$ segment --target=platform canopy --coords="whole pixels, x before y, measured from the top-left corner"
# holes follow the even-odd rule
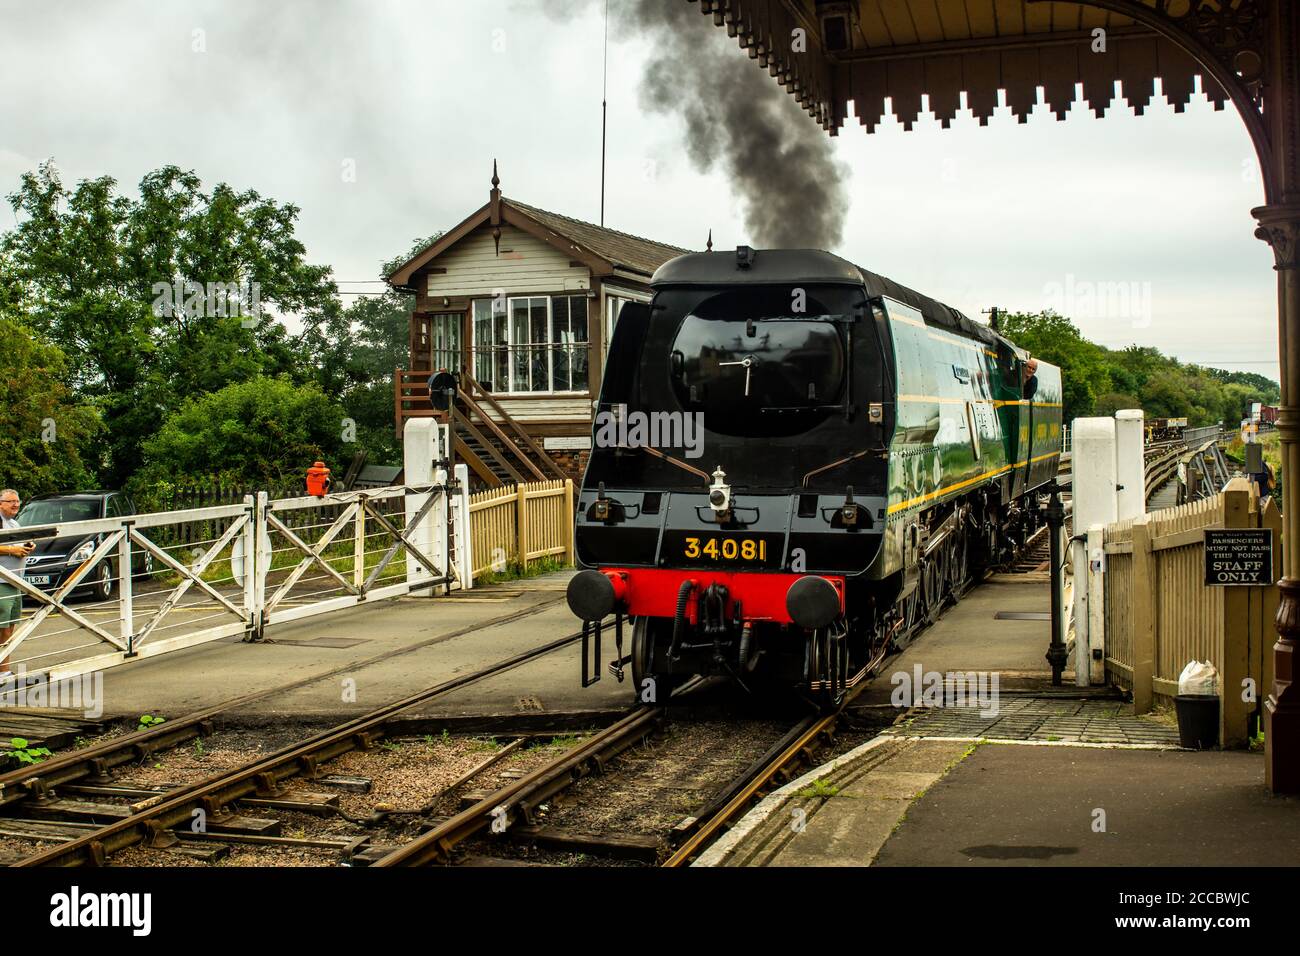
[[[1120,81],[1123,99],[1140,115],[1157,95],[1157,83],[1176,111],[1182,111],[1198,86],[1219,109],[1231,100],[1242,111],[1271,181],[1277,177],[1269,162],[1271,147],[1261,108],[1268,84],[1269,44],[1280,41],[1270,9],[1278,0],[913,0],[692,0],[789,91],[821,126],[834,136],[852,114],[871,133],[889,107],[907,130],[923,112],[923,98],[945,128],[964,104],[982,124],[994,113],[1001,90],[1012,113],[1024,122],[1040,98],[1059,119],[1070,109],[1081,83],[1083,103],[1099,117],[1116,101],[1116,81]]]
[[[1231,102],[1243,119],[1259,157],[1266,203],[1251,211],[1258,224],[1255,234],[1272,247],[1277,271],[1282,402],[1278,424],[1282,448],[1285,573],[1281,581],[1274,684],[1265,703],[1267,782],[1275,792],[1300,793],[1300,256],[1300,0],[787,0],[683,0],[694,4],[730,35],[833,136],[852,113],[871,133],[888,105],[907,130],[923,112],[923,98],[945,128],[964,104],[985,124],[1002,97],[1023,123],[1041,96],[1049,109],[1063,119],[1081,89],[1086,106],[1100,117],[1115,100],[1118,80],[1123,99],[1141,115],[1156,95],[1156,80],[1176,111],[1184,110],[1198,83],[1217,108]]]

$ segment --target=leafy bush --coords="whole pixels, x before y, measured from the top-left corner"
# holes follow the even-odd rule
[[[344,441],[344,409],[313,384],[296,385],[284,380],[259,376],[186,401],[178,411],[167,417],[158,433],[144,443],[144,462],[131,483],[142,499],[170,486],[183,486],[198,476],[211,477],[223,483],[245,487],[268,487],[298,478],[318,458],[337,471],[356,447]]]

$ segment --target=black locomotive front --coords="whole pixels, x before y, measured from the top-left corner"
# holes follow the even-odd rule
[[[879,555],[887,502],[888,428],[883,411],[893,406],[883,369],[886,340],[869,307],[860,274],[835,257],[799,251],[738,254],[687,255],[664,266],[654,278],[651,306],[624,306],[612,341],[593,432],[593,449],[579,499],[575,544],[582,570],[570,585],[570,605],[586,621],[617,611],[634,619],[631,665],[639,689],[648,677],[660,697],[684,675],[722,673],[753,681],[761,673],[798,682],[825,672],[832,681],[851,663],[825,660],[843,652],[834,632],[854,615],[855,592]]]

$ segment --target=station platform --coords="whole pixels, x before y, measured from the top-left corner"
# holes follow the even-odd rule
[[[1130,705],[1102,688],[1076,688],[1068,671],[1061,687],[1052,687],[1045,657],[1049,635],[1047,575],[1000,575],[970,593],[886,666],[855,704],[899,712],[892,727],[869,742],[813,770],[769,795],[696,861],[695,866],[977,866],[1004,865],[1127,866],[1286,865],[1300,858],[1300,799],[1271,796],[1265,789],[1262,752],[1183,751],[1170,715],[1135,716]],[[920,675],[954,672],[999,674],[997,701],[916,702],[899,693]]]

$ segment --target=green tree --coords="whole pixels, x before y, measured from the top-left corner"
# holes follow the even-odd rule
[[[352,455],[344,436],[344,408],[313,384],[296,385],[285,379],[258,376],[185,401],[143,445],[143,464],[130,485],[144,501],[155,494],[156,486],[185,484],[198,476],[250,488],[271,486],[301,474],[318,458],[338,472]]]
[[[16,487],[24,496],[81,489],[94,484],[92,473],[83,460],[83,450],[101,427],[95,409],[76,402],[63,381],[67,371],[66,359],[58,348],[44,341],[0,307],[0,402],[5,411],[4,427],[0,431],[0,487]]]
[[[114,486],[122,482],[139,459],[143,442],[184,399],[252,376],[293,373],[300,360],[293,340],[261,305],[290,314],[321,306],[336,294],[327,267],[307,264],[304,247],[293,233],[299,209],[221,183],[206,192],[196,174],[170,165],[143,177],[137,200],[120,194],[110,176],[82,181],[72,190],[65,188],[52,162],[22,177],[19,189],[8,197],[20,225],[0,238],[5,267],[0,276],[0,300],[13,302],[28,324],[40,331],[67,356],[69,384],[100,407],[107,430],[101,480]]]
[[[1116,411],[1124,409],[1137,409],[1142,407],[1140,399],[1129,393],[1115,391],[1105,393],[1097,397],[1094,407],[1094,414],[1101,416],[1112,416]]]
[[[408,366],[410,316],[414,305],[414,295],[390,289],[379,295],[362,295],[346,308],[333,299],[308,313],[296,348],[306,359],[309,377],[327,393],[338,397],[357,426],[357,443],[371,454],[371,460],[401,461],[400,444],[393,425],[393,375],[396,368]],[[380,270],[386,275],[417,252],[432,244],[442,233],[413,241],[408,251],[383,263]]]

